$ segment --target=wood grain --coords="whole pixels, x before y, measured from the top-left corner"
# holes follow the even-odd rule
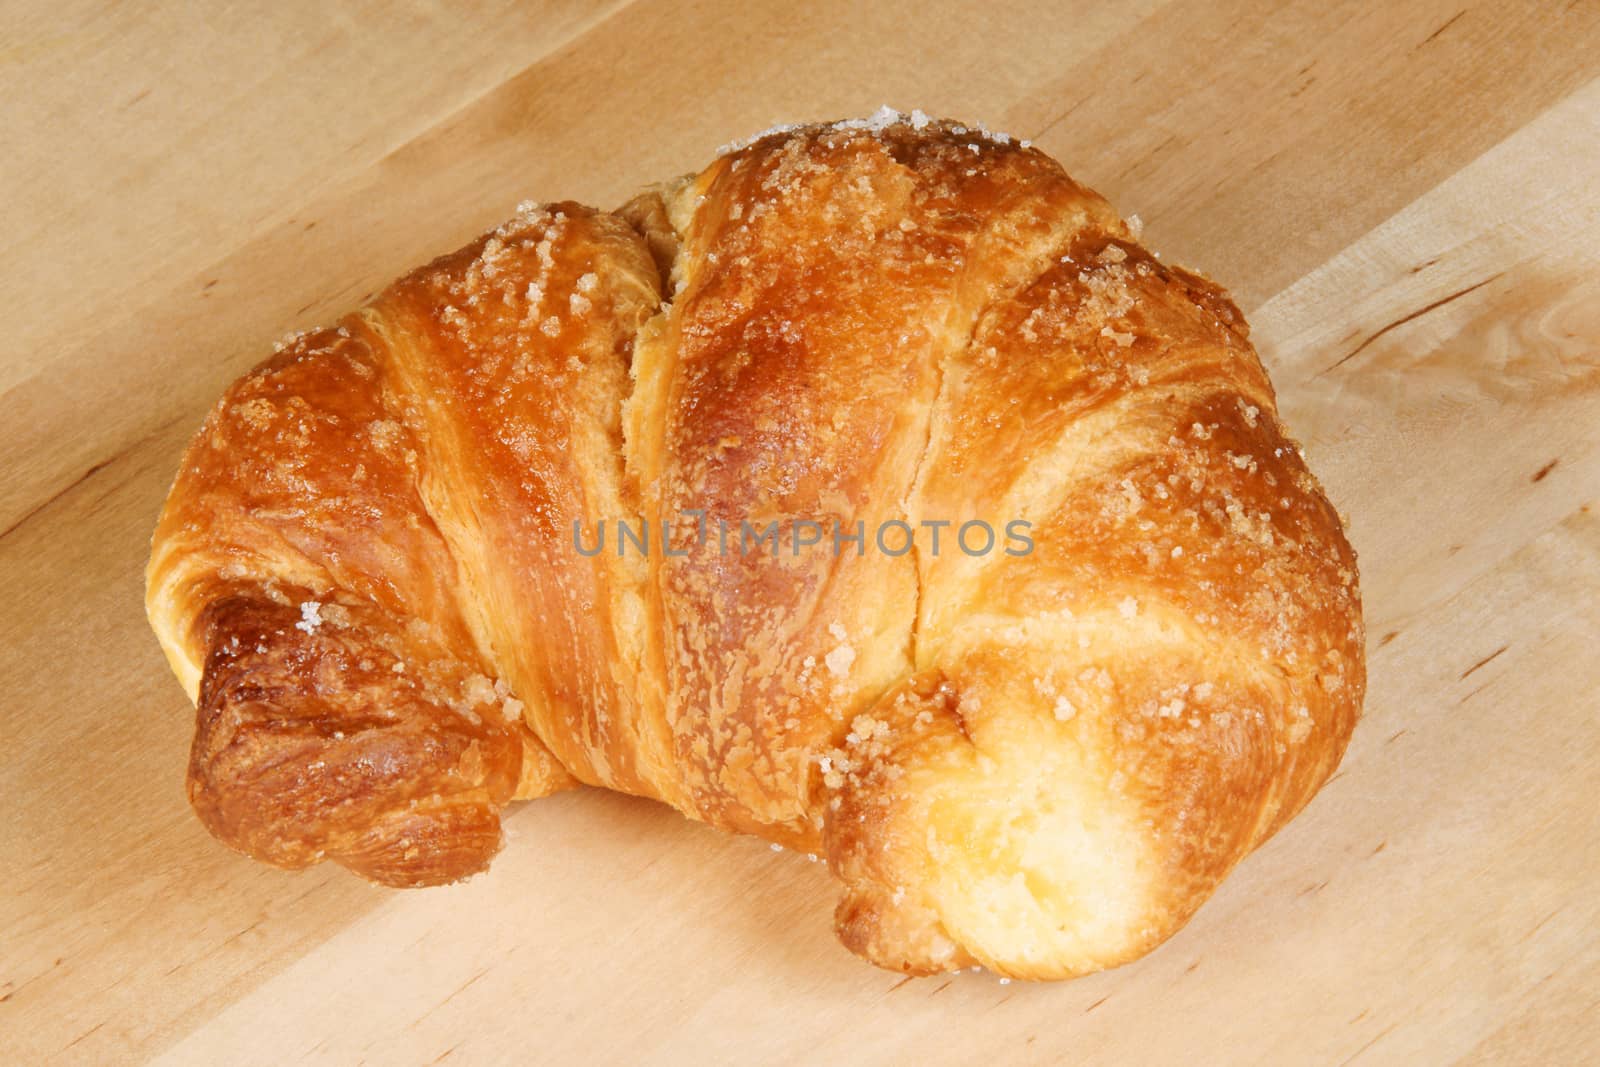
[[[0,365],[0,798],[0,1059],[10,1062],[502,1061],[614,1063],[1577,1062],[1600,1040],[1600,762],[1600,237],[1600,4],[1326,3],[719,4],[620,0],[606,4],[283,4],[255,11],[69,3],[12,5],[0,65],[7,163],[0,173],[1,286],[10,326]],[[781,120],[863,114],[884,103],[973,118],[1030,138],[1146,224],[1146,242],[1224,282],[1245,305],[1284,405],[1361,552],[1372,643],[1369,710],[1341,773],[1298,821],[1243,866],[1186,931],[1141,963],[1063,986],[1002,985],[986,974],[903,981],[860,965],[827,935],[833,892],[818,864],[703,829],[651,804],[589,791],[529,804],[510,818],[511,842],[490,875],[448,890],[396,895],[328,869],[285,875],[227,853],[204,834],[181,795],[191,716],[141,617],[141,580],[149,533],[183,444],[218,391],[287,331],[331,319],[388,279],[499,220],[523,197],[616,203],[637,185],[700,165],[719,144]]]

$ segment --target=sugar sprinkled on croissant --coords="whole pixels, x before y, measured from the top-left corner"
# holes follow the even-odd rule
[[[713,825],[822,855],[845,887],[836,922],[845,945],[882,966],[920,974],[980,963],[1007,976],[1057,979],[1135,959],[1180,928],[1232,867],[1301,808],[1337,766],[1360,711],[1365,672],[1356,564],[1336,516],[1277,419],[1274,397],[1237,309],[1213,283],[1153,258],[1109,206],[1036,149],[986,130],[884,111],[868,119],[782,129],[726,151],[701,174],[651,189],[613,214],[569,204],[527,205],[491,235],[404,278],[335,327],[299,335],[229,389],[190,446],[153,540],[147,610],[175,670],[198,707],[188,793],[206,827],[233,848],[289,868],[331,859],[385,885],[435,885],[483,870],[499,846],[502,806],[584,782],[654,798]]]

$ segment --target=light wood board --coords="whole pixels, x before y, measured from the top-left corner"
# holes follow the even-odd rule
[[[0,878],[0,1061],[722,1063],[1577,1063],[1600,1042],[1600,290],[1600,3],[875,3],[694,3],[129,5],[30,0],[5,5],[0,42],[0,308]],[[833,890],[821,865],[695,825],[656,805],[590,790],[521,807],[491,874],[446,890],[394,894],[327,867],[291,875],[254,864],[214,844],[187,809],[181,787],[192,716],[141,615],[149,532],[185,441],[220,390],[288,331],[331,320],[392,277],[499,221],[524,197],[616,204],[638,185],[703,165],[717,146],[778,121],[865,114],[884,103],[981,121],[1035,142],[1146,225],[1146,243],[1230,286],[1250,318],[1292,427],[1349,523],[1361,558],[1371,639],[1369,708],[1341,772],[1300,818],[1247,862],[1187,929],[1143,962],[1066,985],[1001,984],[988,973],[905,981],[854,960],[829,935]]]

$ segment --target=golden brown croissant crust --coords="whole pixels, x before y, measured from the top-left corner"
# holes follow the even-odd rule
[[[1365,677],[1356,563],[1338,520],[1284,430],[1240,313],[1216,285],[1152,257],[1109,206],[1028,145],[917,114],[781,130],[724,154],[700,175],[653,188],[613,214],[570,204],[525,207],[491,235],[406,277],[335,327],[297,336],[227,391],[189,448],[156,532],[147,588],[150,620],[198,709],[188,792],[205,825],[230,846],[286,868],[332,859],[384,885],[435,885],[482,870],[499,846],[505,803],[585,782],[658,799],[701,821],[821,855],[846,887],[836,920],[846,946],[882,965],[918,974],[978,963],[1012,976],[1064,978],[1134,959],[1180,927],[1235,864],[1301,808],[1337,766],[1360,711]],[[957,532],[973,523],[1023,531],[1031,550],[969,552]],[[774,538],[723,552],[704,532],[743,524]],[[649,552],[616,541],[618,519],[657,536]]]

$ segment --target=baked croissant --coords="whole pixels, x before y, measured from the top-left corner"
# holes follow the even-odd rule
[[[1218,286],[1150,255],[1113,210],[1039,151],[989,131],[884,111],[870,119],[774,131],[607,214],[571,203],[524,207],[498,230],[402,279],[335,327],[299,334],[227,391],[187,451],[154,537],[146,603],[152,624],[198,711],[187,792],[204,825],[233,849],[289,869],[329,859],[386,886],[437,885],[483,870],[500,845],[504,805],[584,783],[654,798],[715,826],[822,856],[844,886],[835,921],[844,945],[880,965],[918,975],[975,964],[1024,979],[1075,976],[1137,958],[1179,929],[1234,865],[1303,807],[1338,764],[1360,711],[1365,677],[1356,562],[1335,514],[1283,428],[1241,315]]]

